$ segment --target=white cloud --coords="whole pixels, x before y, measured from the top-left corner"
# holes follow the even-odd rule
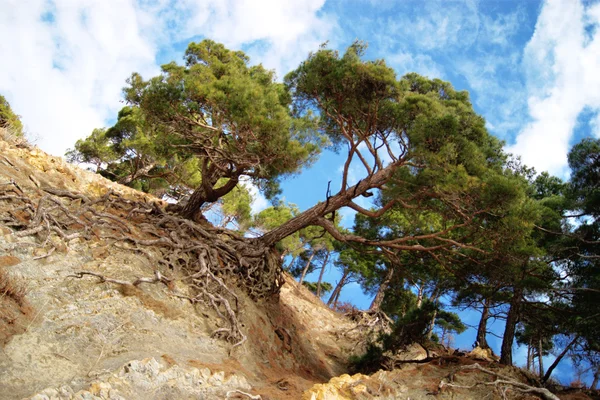
[[[525,49],[525,66],[528,72],[527,81],[529,94],[528,99],[528,108],[531,122],[522,129],[515,142],[508,150],[522,156],[524,162],[540,171],[548,171],[553,174],[562,175],[566,173],[567,155],[578,117],[586,107],[592,110],[600,110],[600,33],[596,30],[590,35],[586,33],[586,28],[600,23],[600,4],[585,8],[579,1],[563,0],[548,2],[544,5],[536,25],[535,33]]]
[[[0,67],[0,92],[5,93],[15,112],[22,115],[25,126],[33,135],[41,138],[39,145],[44,149],[59,156],[80,137],[89,134],[94,127],[102,126],[106,118],[116,111],[124,79],[134,70],[153,65],[154,48],[140,36],[134,6],[124,2],[118,8],[108,2],[57,2],[53,5],[43,1],[4,1],[0,18],[0,36],[12,39],[0,41],[0,53],[5,55]],[[41,16],[51,11],[55,21],[43,21]]]
[[[263,62],[268,68],[277,68],[280,76],[296,65],[331,35],[336,26],[335,21],[325,15],[318,15],[325,0],[284,1],[218,0],[203,1],[195,0],[125,0],[113,1],[91,0],[0,0],[0,36],[9,39],[0,41],[0,54],[4,55],[0,67],[0,90],[23,120],[32,136],[40,138],[38,145],[52,154],[60,155],[78,139],[86,136],[95,128],[105,125],[108,119],[114,118],[120,106],[121,90],[133,70],[150,77],[159,71],[155,61],[158,51],[169,52],[175,42],[184,42],[193,37],[208,37],[234,48],[248,46],[254,62]]]
[[[249,179],[244,179],[243,184],[248,190],[252,198],[251,207],[251,212],[253,216],[257,214],[268,207],[269,207],[269,202],[263,194],[259,190],[257,186],[252,183]]]

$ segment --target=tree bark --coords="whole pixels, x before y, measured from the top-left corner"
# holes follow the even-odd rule
[[[567,353],[570,348],[576,343],[580,336],[576,336],[563,350],[550,366],[546,372],[542,379],[542,383],[548,381],[553,371],[564,357]],[[594,376],[594,382],[597,382],[598,376],[598,374],[600,371],[596,371],[596,373]],[[592,383],[592,390],[594,385]]]
[[[383,169],[360,181],[357,184],[330,197],[324,202],[320,202],[316,205],[312,207],[278,227],[255,239],[262,246],[269,247],[290,235],[314,223],[320,218],[345,206],[351,203],[353,199],[360,196],[369,190],[375,188],[380,187],[387,182],[397,167],[404,165],[405,159],[400,159],[395,162],[389,164]]]
[[[506,320],[506,324],[501,347],[501,354],[500,363],[504,365],[512,365],[512,346],[514,341],[516,326],[519,319],[521,298],[524,291],[520,288],[515,288]]]
[[[336,309],[341,293],[341,287],[339,292],[338,290],[338,292],[333,302],[332,308]]]
[[[315,252],[313,252],[309,258],[302,272],[301,276],[299,280],[299,284],[302,285],[303,282],[311,263],[315,255]]]
[[[419,285],[417,286],[418,290],[417,295],[417,301],[416,306],[419,310],[421,308],[423,299],[423,285]]]
[[[533,360],[532,358],[533,354],[531,341],[530,339],[527,345],[527,365],[526,369],[530,372],[533,368]]]
[[[237,185],[239,181],[237,177],[232,177],[224,185],[216,189],[209,184],[203,183],[196,189],[180,212],[180,215],[185,218],[195,220],[200,213],[200,208],[206,203],[211,203],[215,202],[220,198],[232,191]]]
[[[394,272],[394,268],[389,268],[384,279],[381,283],[379,287],[375,297],[372,302],[369,309],[372,312],[379,311],[382,303],[384,299],[385,293],[393,276]]]
[[[433,332],[435,325],[435,320],[437,316],[437,309],[435,309],[431,320],[430,323],[427,334],[427,339],[429,339],[430,340],[433,334]]]
[[[544,376],[543,359],[543,342],[541,336],[540,337],[538,341],[538,355],[539,375],[542,380]]]
[[[427,339],[431,339],[435,325],[435,320],[437,316],[437,306],[433,314],[427,333]],[[431,299],[432,302],[436,304],[439,298],[440,294],[441,291],[436,287],[432,294]]]
[[[298,256],[293,256],[292,260],[290,262],[284,269],[288,271],[288,273],[294,264]]]
[[[483,349],[488,349],[489,347],[486,337],[487,331],[487,324],[489,317],[490,299],[484,299],[482,313],[480,321],[478,327],[476,339],[478,346]]]
[[[319,277],[317,282],[317,286],[316,295],[319,299],[321,297],[322,281],[327,264],[330,255],[330,251],[327,251],[325,257],[324,262],[323,260],[322,266]]]
[[[595,390],[597,389],[597,385],[600,379],[600,370],[596,370],[594,373],[594,378],[591,384],[590,389]]]
[[[334,302],[339,296],[339,291],[340,293],[342,288],[345,284],[345,280],[349,274],[349,270],[348,268],[344,268],[344,270],[343,274],[331,295],[327,303],[328,306],[331,306]]]

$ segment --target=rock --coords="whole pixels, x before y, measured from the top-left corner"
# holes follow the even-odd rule
[[[423,360],[427,358],[427,353],[421,345],[417,343],[413,343],[400,352],[396,355],[395,355],[394,359],[405,361],[416,361]]]
[[[155,358],[149,358],[141,360],[132,360],[121,367],[116,373],[104,380],[97,380],[90,384],[88,388],[75,393],[70,387],[64,386],[59,389],[48,388],[30,398],[30,400],[52,400],[56,399],[83,400],[112,400],[166,398],[187,398],[222,399],[227,392],[237,390],[248,392],[253,389],[244,376],[233,374],[226,379],[223,371],[212,372],[205,367],[202,371],[195,368],[185,368],[175,365],[165,369]]]
[[[466,355],[477,360],[490,361],[498,361],[498,357],[494,355],[493,351],[489,348],[485,349],[480,348],[482,347],[476,346],[471,352]]]

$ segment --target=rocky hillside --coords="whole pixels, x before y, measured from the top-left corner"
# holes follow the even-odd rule
[[[348,358],[363,351],[364,326],[327,308],[306,289],[287,276],[278,296],[254,301],[232,281],[228,283],[230,302],[222,302],[223,297],[195,297],[185,270],[172,270],[164,260],[177,254],[165,249],[147,227],[152,209],[166,206],[160,200],[106,180],[33,148],[0,141],[0,399],[328,399],[535,398],[546,393],[527,392],[513,383],[531,384],[526,376],[516,369],[499,370],[491,360],[446,355],[419,363],[407,363],[392,372],[378,372],[372,376],[348,375]],[[234,324],[244,340],[227,340]],[[229,308],[235,308],[236,321],[232,321]],[[416,354],[410,359],[422,359],[426,355]],[[493,382],[508,379],[512,384]]]

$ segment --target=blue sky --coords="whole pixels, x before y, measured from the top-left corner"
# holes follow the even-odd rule
[[[86,136],[94,129],[111,123],[122,106],[120,89],[131,72],[136,71],[147,77],[157,74],[160,64],[174,60],[179,61],[189,41],[207,37],[247,52],[255,63],[262,63],[282,77],[322,43],[342,51],[357,38],[369,43],[367,58],[384,58],[400,75],[412,71],[449,81],[459,90],[469,90],[475,109],[486,118],[489,131],[506,142],[508,151],[520,155],[528,165],[563,177],[567,175],[566,155],[570,146],[584,136],[600,136],[600,32],[600,3],[593,1],[563,0],[550,1],[470,0],[460,1],[322,0],[59,0],[0,0],[0,37],[11,39],[0,41],[0,91],[22,117],[30,138],[44,150],[60,156],[78,139]],[[340,156],[325,154],[315,166],[283,184],[285,199],[304,209],[324,199],[328,181],[339,185]],[[344,299],[352,298],[360,306],[367,307],[370,300],[350,288],[344,292]],[[255,210],[265,207],[266,201],[257,195]],[[457,344],[466,347],[472,342],[472,335]],[[352,213],[345,212],[347,225],[352,223]]]

